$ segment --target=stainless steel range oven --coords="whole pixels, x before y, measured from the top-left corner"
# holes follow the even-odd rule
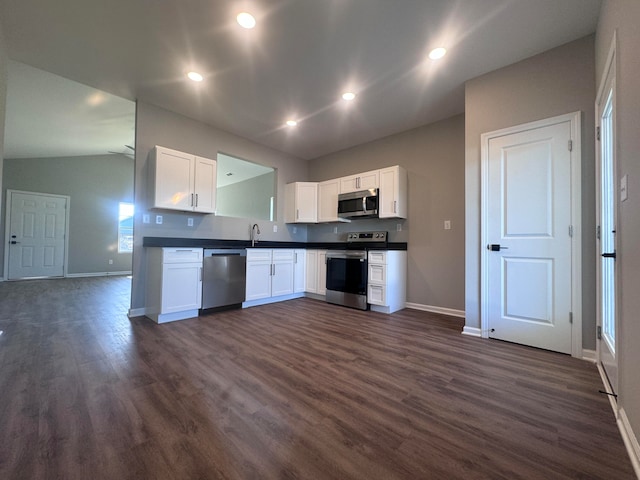
[[[361,233],[349,233],[345,250],[331,250],[327,252],[326,258],[327,266],[326,289],[326,298],[327,302],[364,310],[368,310],[367,295],[367,277],[368,273],[367,254],[367,247],[372,245],[381,246],[386,245],[387,237],[387,232],[365,232]]]

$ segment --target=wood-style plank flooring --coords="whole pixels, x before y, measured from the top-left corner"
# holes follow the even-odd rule
[[[597,391],[602,388],[595,365],[562,355],[501,342],[462,336],[462,320],[408,309],[393,315],[357,311],[306,299],[214,314],[159,326],[144,318],[127,319],[130,282],[126,277],[2,282],[0,288],[0,400],[0,479],[365,479],[635,479],[607,399]]]

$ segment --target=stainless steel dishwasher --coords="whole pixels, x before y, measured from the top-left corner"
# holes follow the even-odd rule
[[[202,309],[206,309],[239,305],[245,301],[246,283],[246,249],[204,249],[202,291]]]

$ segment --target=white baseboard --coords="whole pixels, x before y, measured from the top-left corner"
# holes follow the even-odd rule
[[[128,313],[128,317],[131,318],[143,316],[147,315],[146,314],[146,308],[136,308],[134,309],[129,309]]]
[[[456,317],[465,318],[465,312],[462,310],[458,310],[449,308],[434,306],[420,304],[407,302],[405,307],[407,308],[435,313]]]
[[[597,355],[595,350],[583,349],[582,352],[582,359],[586,361],[588,361],[592,363],[597,363]]]
[[[623,407],[618,407],[617,400],[613,395],[607,395],[619,429],[622,438],[637,478],[640,479],[640,445],[636,435],[632,428],[625,411]],[[605,373],[600,363],[596,363],[605,391],[610,394],[613,393],[611,389]]]
[[[69,278],[95,277],[108,276],[117,276],[132,275],[132,271],[118,271],[114,272],[101,272],[81,273],[77,273],[67,274],[66,277]]]
[[[625,445],[627,449],[633,467],[637,477],[640,479],[640,445],[636,436],[630,424],[624,408],[620,407],[617,422]]]
[[[481,338],[482,337],[482,333],[480,328],[465,326],[464,325],[463,331],[461,332],[464,336],[465,335]]]

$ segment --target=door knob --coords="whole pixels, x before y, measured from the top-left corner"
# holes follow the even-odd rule
[[[502,249],[508,249],[509,247],[502,246],[499,244],[487,244],[487,250],[494,251],[499,251]]]
[[[13,240],[9,242],[11,243],[9,244],[16,244],[20,243],[20,242]]]
[[[616,257],[616,253],[615,251],[612,253],[604,253],[603,252],[602,257],[607,258],[611,258],[615,259]]]

